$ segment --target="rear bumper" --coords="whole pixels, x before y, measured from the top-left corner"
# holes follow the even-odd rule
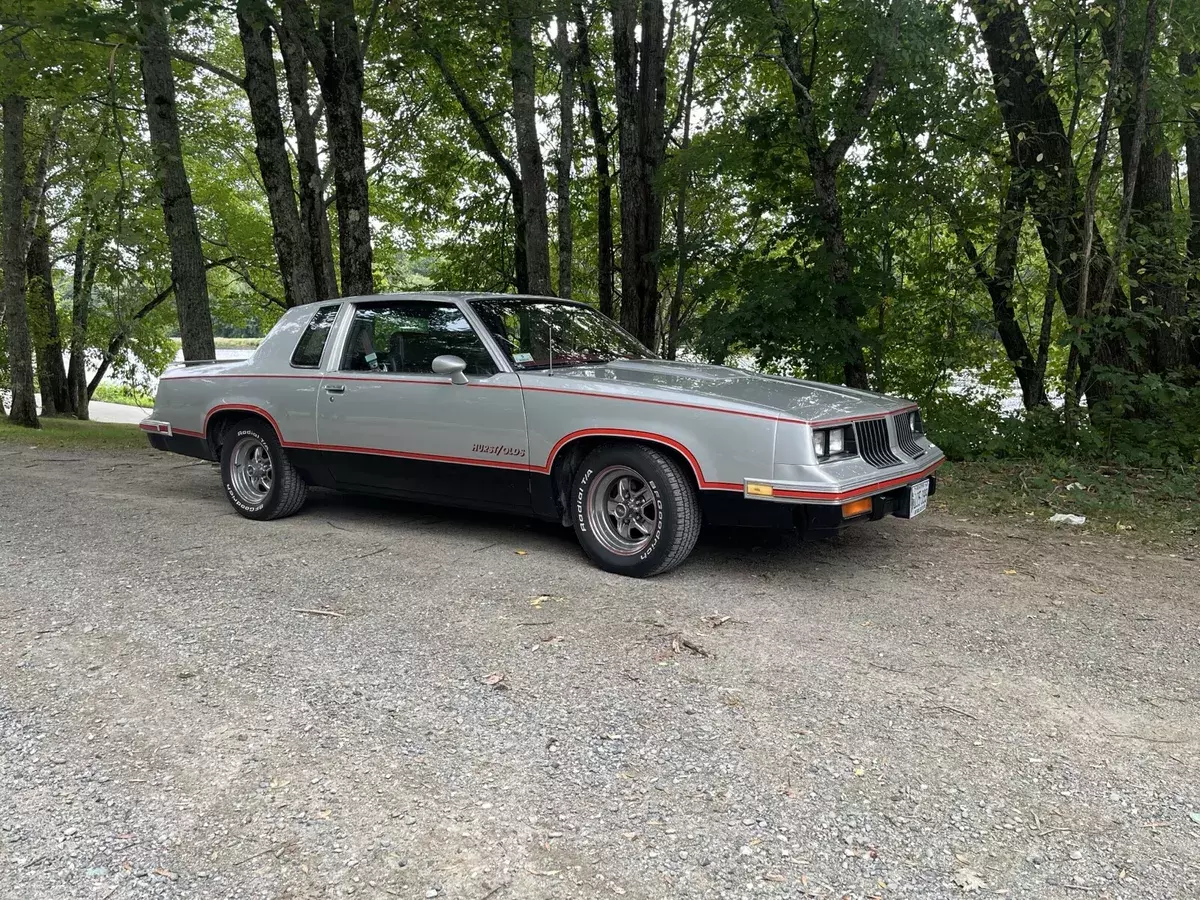
[[[214,461],[214,457],[210,446],[206,440],[200,437],[176,433],[168,434],[148,430],[147,436],[151,447],[157,450],[177,453],[182,455],[210,461]]]

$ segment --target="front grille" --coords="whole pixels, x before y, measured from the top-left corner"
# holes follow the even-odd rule
[[[858,450],[863,459],[876,468],[886,468],[902,464],[902,460],[895,455],[891,448],[885,418],[858,421],[855,425]]]
[[[925,454],[927,450],[920,446],[916,439],[916,435],[911,426],[910,413],[905,412],[893,415],[893,420],[897,433],[898,443],[902,451],[915,459]]]

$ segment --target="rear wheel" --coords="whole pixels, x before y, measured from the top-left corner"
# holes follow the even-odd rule
[[[695,490],[683,469],[670,457],[655,448],[638,444],[610,444],[598,448],[586,457],[574,476],[572,496],[574,528],[581,544],[591,559],[607,571],[635,577],[653,576],[673,569],[687,558],[699,536],[701,517]]]
[[[276,519],[294,514],[305,502],[308,487],[290,463],[272,428],[257,419],[247,419],[240,422],[227,432],[221,448],[221,473],[227,496],[237,512],[245,517],[258,520]]]

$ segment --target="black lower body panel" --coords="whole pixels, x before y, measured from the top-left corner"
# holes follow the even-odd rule
[[[151,447],[158,450],[172,452],[187,456],[210,461],[215,461],[210,445],[204,438],[195,436],[175,434],[169,435],[158,433],[148,433],[148,437]]]

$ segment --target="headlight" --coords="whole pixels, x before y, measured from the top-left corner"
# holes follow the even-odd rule
[[[915,434],[924,434],[923,420],[918,410],[914,410],[909,413],[909,422],[911,430]]]
[[[828,454],[831,456],[839,455],[845,451],[845,429],[833,429],[828,434]]]
[[[820,461],[843,456],[853,455],[856,451],[852,430],[847,427],[836,427],[838,428],[813,429],[813,446],[816,457]]]

